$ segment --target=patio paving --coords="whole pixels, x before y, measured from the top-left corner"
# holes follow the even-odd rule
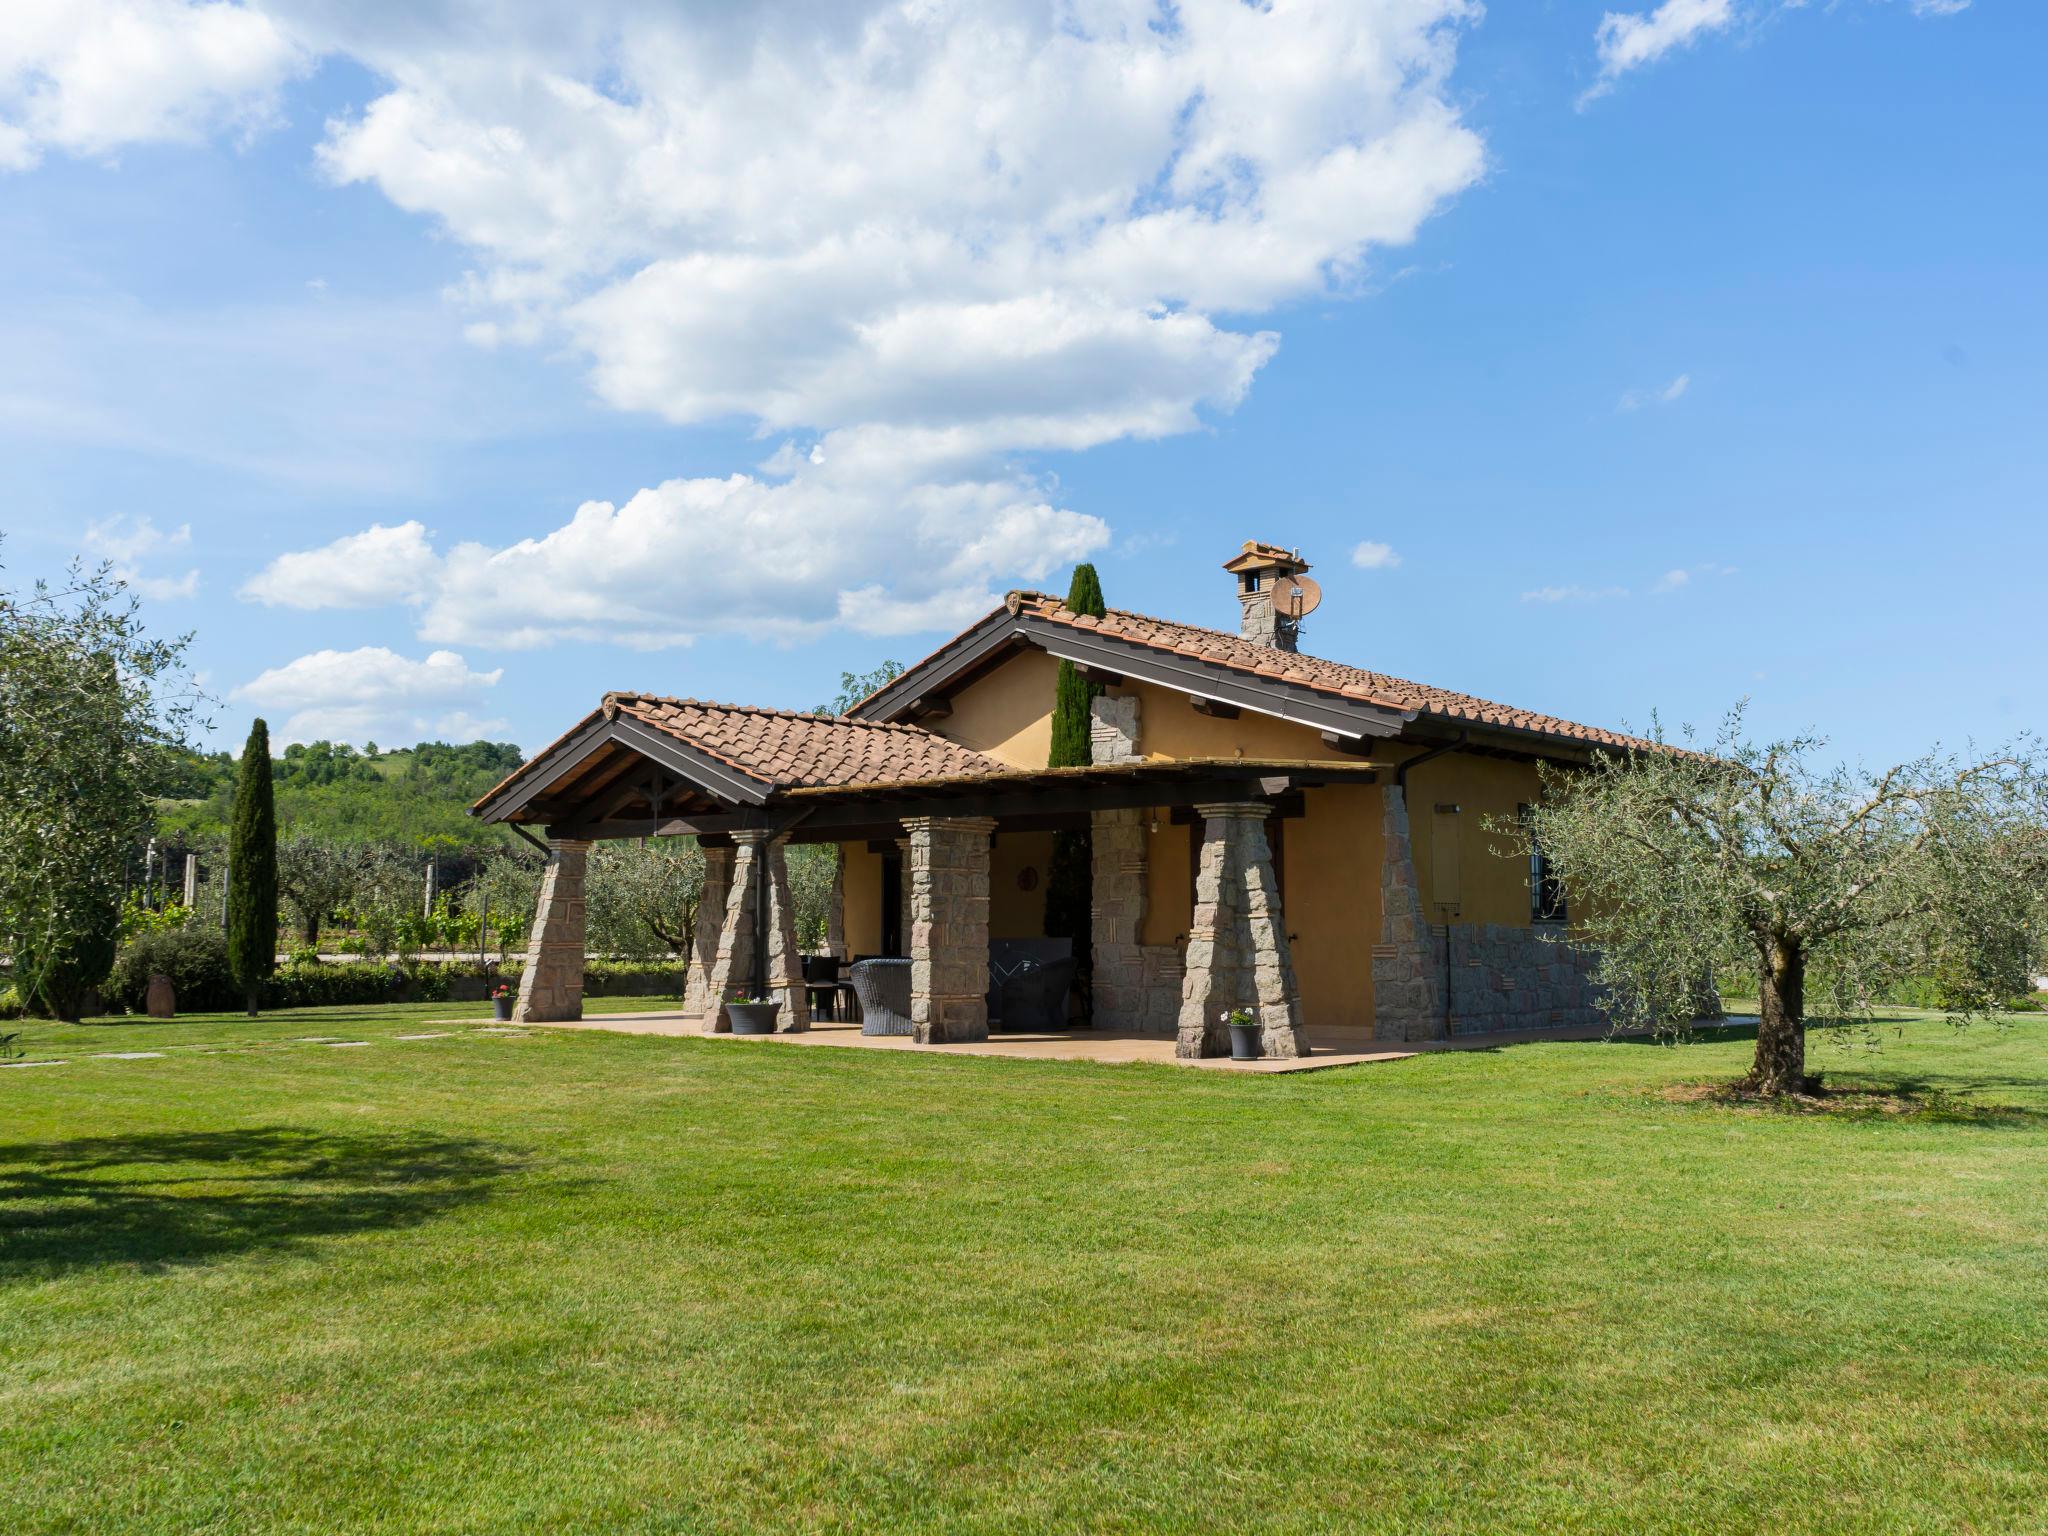
[[[1309,1071],[1399,1059],[1414,1053],[1408,1048],[1314,1046],[1309,1057],[1236,1063],[1224,1057],[1186,1063],[1175,1058],[1173,1038],[1106,1031],[999,1034],[984,1042],[921,1045],[909,1036],[863,1036],[857,1023],[817,1021],[804,1033],[760,1036],[702,1035],[694,1019],[678,1012],[599,1015],[536,1027],[604,1030],[624,1033],[694,1037],[738,1044],[796,1045],[1106,1063],[1164,1063],[1240,1072],[1269,1073]]]
[[[701,1035],[693,1018],[679,1012],[588,1014],[583,1019],[528,1027],[599,1030],[622,1033],[703,1038],[740,1045],[759,1044],[814,1046],[1108,1063],[1153,1063],[1213,1070],[1269,1074],[1323,1070],[1403,1060],[1430,1051],[1487,1049],[1545,1041],[1582,1041],[1606,1038],[1608,1031],[1599,1027],[1462,1035],[1451,1041],[1380,1043],[1324,1034],[1309,1027],[1310,1053],[1302,1058],[1236,1062],[1224,1057],[1189,1061],[1175,1057],[1173,1038],[1108,1031],[1000,1034],[984,1042],[921,1046],[908,1036],[863,1036],[855,1023],[816,1021],[806,1033],[761,1036]]]

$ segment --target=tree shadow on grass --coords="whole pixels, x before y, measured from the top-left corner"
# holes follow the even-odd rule
[[[1689,1083],[1670,1085],[1660,1096],[1677,1103],[1712,1105],[1741,1112],[1771,1115],[2034,1130],[2048,1128],[2048,1111],[2039,1107],[1981,1102],[1964,1093],[1991,1087],[2027,1087],[2038,1091],[2048,1084],[2018,1079],[1987,1079],[1941,1083],[1923,1077],[1883,1075],[1869,1081],[1825,1082],[1815,1091],[1761,1099],[1732,1083]]]
[[[361,1231],[409,1227],[484,1200],[527,1163],[510,1149],[477,1140],[421,1133],[321,1132],[286,1125],[222,1131],[122,1135],[52,1143],[0,1144],[0,1280],[93,1267],[126,1265],[152,1271]]]

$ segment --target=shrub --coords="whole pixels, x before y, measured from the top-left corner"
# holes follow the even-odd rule
[[[150,976],[158,972],[171,978],[180,1011],[214,1011],[238,1007],[244,1000],[230,973],[226,937],[210,925],[195,925],[139,933],[120,950],[104,992],[104,1002],[111,1011],[143,1012]]]

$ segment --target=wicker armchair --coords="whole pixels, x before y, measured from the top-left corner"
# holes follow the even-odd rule
[[[848,974],[861,1009],[861,1034],[866,1035],[909,1035],[915,1031],[909,1015],[911,1002],[911,960],[899,958],[861,960],[852,966]]]

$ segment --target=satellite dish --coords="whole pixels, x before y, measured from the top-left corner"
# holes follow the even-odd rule
[[[1316,609],[1322,598],[1320,585],[1313,578],[1303,574],[1277,577],[1272,588],[1272,600],[1276,613],[1296,621]]]

